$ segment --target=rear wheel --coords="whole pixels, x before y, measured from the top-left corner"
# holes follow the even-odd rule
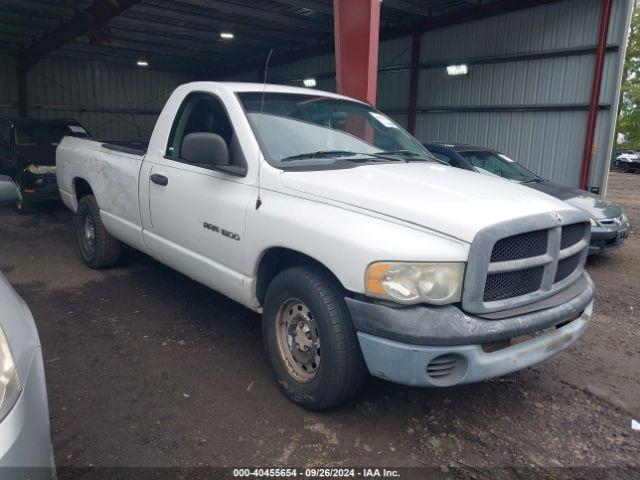
[[[630,166],[628,163],[620,162],[618,168],[620,172],[624,173],[628,173],[630,170]]]
[[[118,261],[120,257],[122,248],[121,243],[107,232],[102,223],[99,210],[94,196],[89,195],[82,197],[79,203],[75,218],[75,226],[76,238],[82,259],[89,267],[97,269],[109,267],[115,265]]]
[[[307,408],[317,410],[331,408],[353,397],[361,388],[366,378],[366,369],[353,325],[340,288],[330,276],[320,268],[310,266],[292,267],[280,273],[270,284],[266,294],[262,323],[264,344],[278,383],[289,398]]]

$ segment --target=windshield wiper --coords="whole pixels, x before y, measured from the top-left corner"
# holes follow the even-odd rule
[[[376,153],[382,154],[393,155],[404,155],[414,157],[419,157],[420,155],[414,152],[404,149],[400,149],[396,150],[387,150]]]
[[[360,160],[364,161],[372,161],[372,158],[390,161],[407,161],[405,160],[400,160],[396,158],[385,156],[378,153],[365,153],[340,150],[329,150],[325,151],[321,151],[305,153],[286,157],[280,160],[283,162],[305,159],[335,157],[348,157],[363,156],[368,158]],[[361,161],[354,159],[348,159],[348,161]]]
[[[539,178],[531,178],[533,179],[528,179],[520,182],[523,184],[532,183],[544,183],[546,180]]]

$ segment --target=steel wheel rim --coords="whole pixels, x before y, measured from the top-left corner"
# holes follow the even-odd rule
[[[302,383],[310,382],[316,377],[320,367],[321,357],[320,341],[318,329],[312,313],[306,305],[298,299],[293,298],[287,300],[282,303],[276,316],[276,334],[279,352],[288,372],[293,378]]]
[[[95,223],[91,215],[85,215],[82,224],[80,231],[81,243],[84,249],[87,254],[92,255],[94,251],[95,243]]]

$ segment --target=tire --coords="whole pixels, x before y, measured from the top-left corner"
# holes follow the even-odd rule
[[[367,376],[367,371],[341,288],[323,269],[313,266],[298,266],[283,271],[274,278],[266,292],[262,322],[264,345],[278,383],[286,395],[293,401],[310,410],[322,410],[334,407],[355,396],[361,389]],[[295,360],[295,355],[306,357],[301,363]],[[296,333],[295,337],[291,336],[292,327]],[[304,361],[309,362],[305,371]],[[293,347],[286,344],[289,339]],[[298,328],[304,322],[305,328]]]
[[[16,208],[20,214],[29,214],[37,212],[37,205],[25,199],[21,191],[22,190],[18,190],[18,199],[16,202]]]
[[[630,172],[630,168],[629,164],[622,162],[620,162],[618,168],[621,173],[628,173]]]
[[[95,269],[100,269],[110,267],[118,263],[121,255],[122,247],[121,243],[107,232],[102,223],[98,206],[93,195],[88,195],[81,198],[79,202],[75,217],[75,227],[76,239],[82,260],[88,266]]]

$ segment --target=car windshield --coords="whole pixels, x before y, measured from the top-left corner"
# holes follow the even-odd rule
[[[348,162],[436,161],[423,146],[385,115],[366,105],[358,102],[309,94],[265,93],[263,103],[261,92],[241,92],[238,96],[246,112],[252,127],[264,150],[269,161],[279,168],[320,166]]]
[[[20,124],[16,126],[16,145],[20,146],[57,145],[64,136],[87,137],[91,135],[80,125],[69,125],[61,123],[30,123],[28,124]]]
[[[520,164],[503,154],[486,151],[460,151],[459,154],[470,162],[476,169],[511,180],[523,182],[534,181],[539,181],[543,180]]]

